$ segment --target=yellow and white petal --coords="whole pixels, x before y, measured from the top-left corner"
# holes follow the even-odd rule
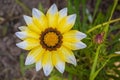
[[[46,30],[44,29],[48,27],[48,22],[46,17],[42,12],[35,8],[34,7],[32,11],[33,19],[33,23],[42,31]]]
[[[39,28],[40,32],[46,30],[44,29],[48,28],[48,24],[47,17],[44,15],[43,15],[39,18],[37,18],[33,17],[33,22],[35,25],[36,26]]]
[[[25,49],[27,46],[27,42],[23,41],[24,42],[20,42],[16,44],[16,46],[22,49]]]
[[[52,55],[52,62],[53,64],[59,72],[63,73],[65,68],[65,63],[59,56],[56,50]]]
[[[32,38],[39,39],[40,35],[32,31],[28,30],[20,32],[16,32],[15,35],[19,38],[24,40],[24,39],[28,38]]]
[[[35,8],[33,8],[32,11],[32,16],[38,19],[42,18],[40,17],[44,15],[42,12]]]
[[[85,48],[86,47],[86,43],[85,45],[84,43],[79,41],[80,42],[63,42],[63,45],[68,48],[72,50],[76,50]]]
[[[74,41],[71,39],[75,39],[79,41],[80,40],[81,40],[87,36],[87,35],[79,31],[75,30],[70,30],[70,31],[63,34],[63,39],[67,41],[72,40],[70,41]]]
[[[58,22],[58,10],[56,5],[54,3],[49,9],[46,15],[48,20],[48,24],[50,24],[47,26],[55,28],[56,26],[57,28]]]
[[[25,20],[25,21],[28,26],[28,28],[39,34],[41,31],[38,27],[38,26],[35,25],[33,21],[32,17],[30,17],[25,15],[23,16]]]
[[[51,63],[47,63],[47,64],[43,66],[43,70],[46,77],[47,76],[52,72],[53,68],[53,67]]]
[[[48,10],[47,14],[52,14],[53,15],[57,13],[58,11],[56,4],[53,4]]]
[[[66,62],[73,64],[75,67],[77,65],[75,57],[72,51],[69,49],[62,46],[59,50],[61,53],[62,54],[63,54],[66,59]]]
[[[23,17],[27,25],[32,24],[32,18],[30,16],[24,15],[23,16]]]
[[[43,69],[45,76],[48,76],[51,72],[53,70],[53,66],[51,56],[51,52],[47,51],[46,50],[46,54],[45,52],[42,60],[42,63]]]
[[[25,26],[18,27],[19,30],[24,31],[28,29],[26,26]]]
[[[64,8],[60,10],[59,13],[59,18],[58,23],[65,17],[67,16],[67,8]]]
[[[26,33],[24,32],[16,32],[15,34],[18,38],[22,39],[26,38]]]
[[[37,46],[39,47],[36,47],[30,51],[26,59],[25,64],[25,65],[29,65],[35,62],[38,62],[39,60],[39,63],[44,52],[44,50],[41,46]],[[31,60],[30,61],[30,59],[31,59]]]
[[[76,18],[76,14],[71,14],[73,15],[70,15],[64,18],[60,21],[57,29],[62,33],[69,31],[73,26],[75,23]]]
[[[29,65],[35,63],[35,60],[33,56],[27,56],[25,63],[25,65]]]
[[[62,73],[64,72],[65,68],[65,62],[64,62],[60,60],[60,62],[59,60],[55,66],[58,71]]]
[[[16,44],[17,47],[27,50],[29,50],[40,45],[39,40],[35,39],[30,38],[32,39],[27,39],[21,42]]]
[[[42,63],[40,59],[37,63],[36,61],[36,71],[37,71],[41,70],[42,66]]]
[[[67,19],[67,22],[70,24],[74,24],[76,19],[76,14],[71,14],[73,15],[69,15]]]

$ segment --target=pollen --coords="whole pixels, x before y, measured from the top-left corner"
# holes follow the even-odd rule
[[[47,33],[44,37],[44,42],[47,46],[51,47],[55,46],[58,42],[59,40],[58,39],[58,35],[54,32],[51,32]]]
[[[62,43],[62,38],[63,38],[61,33],[56,29],[52,28],[49,28],[45,29],[42,33],[41,32],[40,43],[44,49],[51,51],[53,51],[54,49],[54,51],[58,49],[56,48],[60,48]]]

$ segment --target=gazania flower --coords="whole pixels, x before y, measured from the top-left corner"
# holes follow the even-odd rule
[[[24,41],[21,42],[16,44],[18,47],[26,50],[30,50],[25,62],[25,65],[29,65],[35,63],[36,67],[36,71],[39,71],[42,67],[44,72],[44,73],[47,77],[50,74],[54,66],[59,72],[63,73],[65,68],[65,62],[70,63],[74,65],[76,65],[76,60],[72,50],[76,50],[81,49],[86,47],[86,46],[81,40],[87,36],[83,33],[76,30],[71,30],[75,22],[76,16],[76,14],[74,14],[67,16],[67,8],[64,8],[58,12],[58,10],[55,4],[53,4],[49,9],[45,15],[40,11],[34,8],[33,7],[32,13],[32,17],[27,16],[25,15],[23,16],[27,25],[28,26],[23,26],[18,28],[22,31],[15,33],[17,37],[18,37]]]

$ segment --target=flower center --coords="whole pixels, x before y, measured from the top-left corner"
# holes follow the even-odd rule
[[[48,28],[46,30],[41,33],[40,41],[40,45],[41,44],[44,49],[45,47],[45,49],[50,51],[57,50],[57,48],[59,48],[61,46],[62,42],[62,36],[60,32],[58,31],[56,30],[58,29]]]
[[[44,42],[46,45],[50,47],[51,46],[55,46],[58,42],[58,35],[56,33],[52,32],[48,32],[44,37]]]

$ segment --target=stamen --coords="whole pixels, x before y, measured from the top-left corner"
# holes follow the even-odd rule
[[[58,31],[56,30],[58,29],[48,28],[46,30],[41,33],[40,41],[40,45],[41,44],[44,49],[45,47],[45,49],[50,51],[57,50],[57,48],[59,48],[61,46],[62,42],[62,36],[60,32]]]

